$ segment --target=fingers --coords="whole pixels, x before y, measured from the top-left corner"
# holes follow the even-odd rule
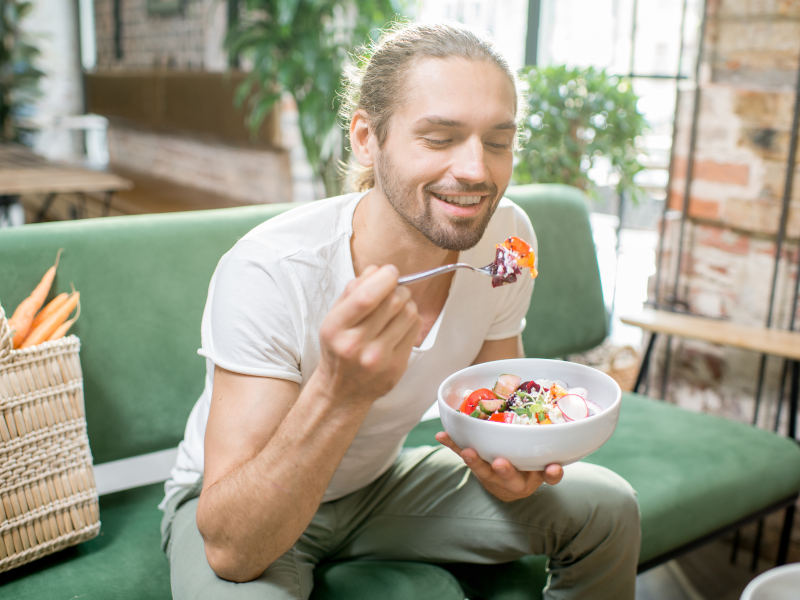
[[[493,470],[491,465],[478,456],[477,452],[474,449],[468,448],[462,451],[461,456],[465,463],[480,480],[487,483],[490,483],[496,480],[496,475]]]
[[[330,320],[329,325],[336,329],[346,329],[356,325],[372,314],[391,293],[396,289],[399,273],[395,265],[386,265],[367,274],[367,269],[348,291],[346,286],[345,292],[339,302],[335,304],[328,316]],[[347,285],[351,286],[352,282]]]
[[[377,338],[398,316],[402,316],[403,310],[409,310],[407,317],[413,317],[416,313],[416,305],[411,299],[411,291],[405,286],[398,286],[372,313],[359,324],[359,328],[361,328],[365,339]]]
[[[563,468],[559,465],[555,464],[548,465],[543,473],[543,478],[545,483],[549,485],[555,485],[559,483],[562,479],[564,474]]]
[[[371,275],[378,270],[378,267],[374,265],[370,265],[366,267],[358,277],[348,282],[342,295],[337,301],[337,303],[341,301],[345,298],[365,279]]]
[[[445,432],[440,432],[435,435],[435,439],[439,442],[445,446],[449,448],[458,455],[461,457],[462,449],[453,442],[449,435]]]
[[[491,465],[492,470],[501,481],[506,489],[513,493],[522,494],[532,493],[541,482],[541,477],[535,472],[521,472],[514,467],[507,459],[497,458]]]
[[[419,331],[420,323],[415,304],[411,301],[402,307],[400,311],[377,336],[371,339],[368,333],[362,333],[363,337],[367,339],[361,357],[361,366],[367,369],[371,369],[383,366],[388,366],[392,360],[404,360],[403,369],[407,364],[407,359]]]
[[[543,482],[553,486],[560,482],[564,474],[563,469],[560,465],[554,464],[548,465],[544,471],[520,472],[507,459],[501,458],[495,459],[491,464],[481,459],[473,449],[462,449],[454,443],[446,432],[438,432],[435,437],[438,442],[447,447],[460,456],[476,476],[497,496],[506,501],[526,497],[534,493]]]

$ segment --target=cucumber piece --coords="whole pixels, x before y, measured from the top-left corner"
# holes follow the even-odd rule
[[[481,412],[480,408],[476,408],[470,415],[470,417],[472,417],[484,420],[488,419],[488,415],[482,411]]]
[[[484,412],[485,414],[490,415],[498,411],[504,411],[506,407],[506,400],[498,399],[496,400],[480,400],[478,404],[478,408]]]
[[[521,382],[521,378],[515,375],[503,374],[498,379],[492,391],[501,398],[506,399],[515,391]]]

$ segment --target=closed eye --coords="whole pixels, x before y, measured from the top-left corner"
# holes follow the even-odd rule
[[[453,141],[452,139],[439,140],[437,139],[424,138],[426,142],[430,144],[435,146],[439,146],[444,145]]]

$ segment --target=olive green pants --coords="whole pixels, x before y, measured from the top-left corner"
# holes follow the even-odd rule
[[[640,541],[639,512],[634,490],[624,479],[604,468],[582,462],[567,466],[563,480],[557,486],[542,486],[532,497],[505,504],[486,492],[459,457],[446,448],[419,447],[404,451],[390,470],[369,486],[338,500],[321,504],[310,524],[296,544],[254,581],[238,585],[218,578],[208,564],[195,516],[200,485],[170,500],[162,525],[164,547],[170,562],[172,591],[174,599],[307,600],[312,590],[314,566],[322,560],[382,560],[495,564],[534,554],[549,556],[549,581],[543,596],[547,599],[633,600]]]

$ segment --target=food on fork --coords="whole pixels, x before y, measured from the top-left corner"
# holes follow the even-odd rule
[[[588,391],[584,388],[568,388],[564,382],[541,379],[522,382],[521,377],[505,374],[500,376],[492,389],[482,388],[474,391],[466,389],[460,412],[479,419],[511,424],[544,425],[563,423],[584,419],[603,411],[601,407],[588,400]]]
[[[535,278],[538,274],[535,266],[535,254],[529,244],[517,237],[509,237],[502,243],[496,245],[496,256],[492,268],[492,286],[496,287],[516,282],[517,275],[521,274],[521,268],[529,268],[531,277]]]

